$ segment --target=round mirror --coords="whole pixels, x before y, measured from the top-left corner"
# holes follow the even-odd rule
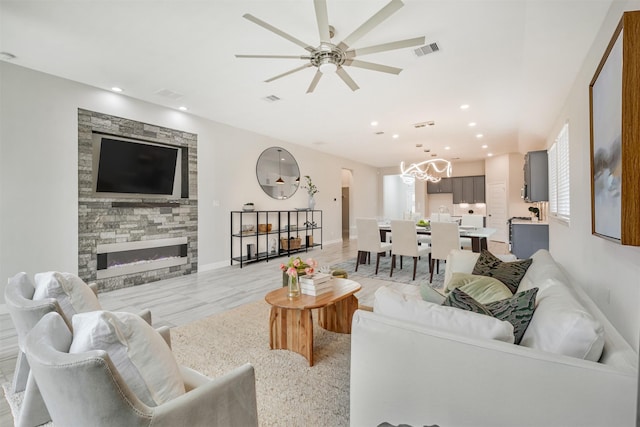
[[[257,162],[256,169],[256,173],[259,184],[266,194],[275,199],[283,200],[291,197],[297,190],[300,184],[300,173],[298,165],[294,157],[286,150],[280,147],[271,147],[262,152]]]

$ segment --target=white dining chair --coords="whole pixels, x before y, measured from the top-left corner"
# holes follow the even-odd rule
[[[481,215],[462,215],[461,225],[464,226],[479,228],[484,228],[484,217]],[[471,238],[463,237],[460,240],[461,244],[461,248],[465,250],[472,250],[472,242]]]
[[[428,261],[432,260],[430,254],[431,250],[429,246],[425,245],[419,245],[418,240],[416,226],[414,221],[398,220],[391,220],[391,228],[393,236],[392,245],[392,258],[390,276],[391,278],[396,264],[396,256],[400,256],[400,268],[402,268],[402,256],[411,256],[413,259],[413,280],[415,280],[418,258],[422,256],[429,256]]]
[[[434,264],[437,263],[437,273],[439,273],[439,260],[446,260],[446,259],[451,250],[459,250],[461,246],[459,231],[459,225],[455,222],[436,222],[431,224],[431,249],[430,272],[430,284],[433,278]]]
[[[440,213],[439,216],[439,221],[437,222],[451,222],[451,215],[448,213]]]
[[[378,274],[380,255],[392,249],[391,243],[381,242],[381,239],[379,225],[377,220],[373,218],[356,218],[357,234],[357,243],[358,255],[357,255],[355,271],[358,272],[358,266],[368,261],[370,263],[371,252],[376,254],[376,265],[375,274]]]

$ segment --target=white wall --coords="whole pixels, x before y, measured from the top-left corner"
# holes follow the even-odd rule
[[[624,10],[640,10],[640,0],[614,2],[588,54],[568,98],[553,128],[548,136],[549,147],[567,119],[569,123],[570,150],[571,221],[569,225],[550,220],[550,249],[553,255],[565,268],[575,281],[583,287],[626,340],[638,351],[640,331],[640,247],[623,246],[591,235],[590,149],[588,88],[591,80]],[[640,189],[634,189],[639,195]]]
[[[290,209],[307,206],[307,194],[301,189],[290,200],[280,201],[269,198],[258,185],[255,174],[255,164],[261,152],[269,146],[281,146],[293,154],[298,162],[302,175],[310,175],[320,191],[316,196],[316,208],[324,211],[323,233],[325,242],[341,240],[341,171],[344,167],[354,172],[351,199],[353,216],[376,216],[378,207],[370,201],[376,199],[379,189],[377,169],[362,164],[291,144],[113,93],[6,63],[0,62],[0,250],[0,277],[5,278],[20,271],[32,273],[48,270],[76,272],[78,267],[77,108],[83,108],[198,134],[199,266],[200,270],[229,265],[229,211],[240,210],[244,202],[253,201],[258,209]],[[2,296],[6,281],[1,279]]]

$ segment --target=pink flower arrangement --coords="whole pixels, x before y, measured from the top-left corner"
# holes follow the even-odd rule
[[[280,270],[284,272],[289,276],[295,276],[299,275],[303,272],[307,275],[313,275],[318,265],[317,261],[311,258],[304,261],[299,257],[292,257],[287,264],[281,263],[280,266]]]

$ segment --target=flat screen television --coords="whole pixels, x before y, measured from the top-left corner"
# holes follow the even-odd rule
[[[93,140],[94,188],[95,194],[107,197],[126,197],[180,198],[181,194],[181,148],[148,142],[137,141],[105,135],[95,134]]]

